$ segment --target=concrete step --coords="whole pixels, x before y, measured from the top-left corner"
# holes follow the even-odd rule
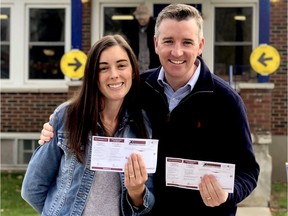
[[[272,215],[269,208],[267,207],[238,207],[237,210],[236,216],[272,216]]]

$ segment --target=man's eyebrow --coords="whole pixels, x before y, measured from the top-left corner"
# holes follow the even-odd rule
[[[184,41],[189,41],[194,42],[194,39],[186,38],[185,37]]]
[[[174,38],[172,37],[163,37],[162,40],[168,40],[169,39],[170,40]]]

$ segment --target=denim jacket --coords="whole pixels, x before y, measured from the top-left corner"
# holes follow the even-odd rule
[[[77,159],[75,154],[67,147],[67,141],[64,129],[64,119],[67,103],[63,103],[54,112],[53,117],[50,122],[54,129],[54,138],[48,143],[37,148],[33,154],[28,166],[23,182],[21,194],[24,199],[38,212],[43,216],[82,215],[93,181],[95,175],[95,171],[90,170],[91,141],[87,147],[86,159],[84,163],[80,163]],[[153,191],[153,175],[149,174],[144,196],[144,202],[142,207],[133,207],[129,200],[127,190],[124,185],[124,173],[119,173],[121,181],[121,189],[120,214],[124,216],[129,215],[143,215],[149,212],[155,203]],[[130,127],[127,114],[123,119],[115,136],[128,137],[136,137]],[[145,122],[149,133],[151,139],[151,129],[148,121],[146,115],[144,115]],[[92,138],[90,135],[89,140]]]

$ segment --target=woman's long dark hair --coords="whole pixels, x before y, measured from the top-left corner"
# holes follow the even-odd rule
[[[75,95],[68,107],[67,110],[65,122],[65,128],[68,132],[68,145],[75,153],[79,161],[83,163],[84,154],[88,141],[89,134],[96,135],[97,130],[98,128],[97,123],[99,120],[99,112],[101,112],[101,99],[103,96],[99,89],[98,83],[99,77],[99,61],[101,53],[106,49],[116,45],[122,47],[127,53],[132,66],[132,75],[133,79],[131,88],[125,98],[121,108],[118,114],[118,120],[123,114],[124,108],[127,108],[133,120],[133,127],[138,138],[148,138],[148,134],[144,122],[140,104],[140,74],[137,59],[131,48],[126,41],[121,35],[107,35],[96,42],[90,50],[87,57],[82,85],[80,89],[79,94]]]

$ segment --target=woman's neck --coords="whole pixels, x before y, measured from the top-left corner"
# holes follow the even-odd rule
[[[117,118],[111,119],[107,118],[100,114],[100,118],[106,134],[108,136],[112,136],[110,137],[114,136],[115,133],[117,128],[118,123],[118,119]]]
[[[105,106],[104,110],[100,112],[100,117],[102,124],[104,127],[105,131],[107,135],[108,136],[112,136],[115,134],[117,127],[119,123],[118,115],[119,115],[120,106],[115,105],[113,106],[107,106],[109,105]]]

